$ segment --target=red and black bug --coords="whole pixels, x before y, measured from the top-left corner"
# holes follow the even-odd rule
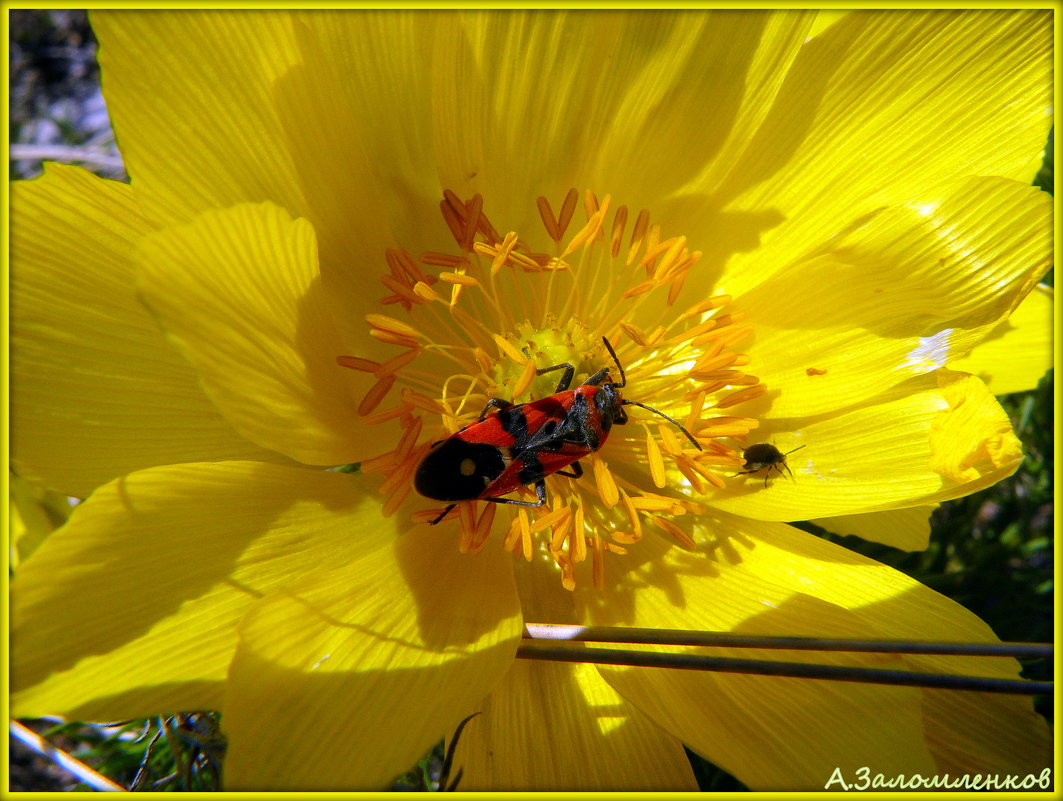
[[[675,424],[700,451],[702,446],[679,422],[656,409],[622,397],[620,390],[626,383],[626,375],[609,341],[602,337],[620,376],[620,382],[610,381],[610,368],[602,368],[576,389],[569,389],[576,369],[569,362],[535,371],[537,375],[564,370],[553,396],[519,405],[491,397],[477,421],[434,445],[418,467],[414,480],[415,490],[429,499],[450,502],[477,500],[537,507],[546,503],[545,477],[555,473],[577,479],[584,473],[578,460],[603,447],[613,424],[625,424],[628,418],[623,406],[635,405],[648,410]],[[534,502],[501,498],[527,485],[534,485],[538,499]],[[457,504],[451,502],[431,524],[439,523]],[[493,407],[497,412],[487,415]]]
[[[757,443],[743,450],[744,469],[738,473],[734,474],[734,477],[746,474],[754,473],[766,468],[765,481],[765,487],[767,487],[771,471],[775,470],[781,474],[784,468],[793,481],[793,474],[786,462],[786,457],[797,450],[802,449],[804,445],[799,446],[784,454],[775,445],[768,443]]]

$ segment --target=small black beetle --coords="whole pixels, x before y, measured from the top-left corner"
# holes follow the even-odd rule
[[[773,469],[781,473],[785,469],[793,481],[793,474],[786,462],[786,456],[804,447],[804,444],[784,454],[774,445],[769,443],[758,443],[744,449],[742,455],[745,460],[744,470],[733,475],[736,476],[754,473],[766,468],[765,481],[765,487],[768,487],[768,480]]]

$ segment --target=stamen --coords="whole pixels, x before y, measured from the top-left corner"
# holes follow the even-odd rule
[[[381,367],[380,363],[359,357],[344,355],[336,356],[336,362],[342,366],[347,368],[364,372],[374,373]]]
[[[727,408],[759,397],[767,392],[767,387],[760,385],[756,385],[742,389],[727,396],[714,405],[718,408]]]
[[[633,503],[629,495],[621,490],[620,493],[622,503],[630,521],[633,532],[629,535],[635,537],[636,542],[642,535],[641,521],[636,508]],[[616,536],[618,532],[614,532],[614,540]]]
[[[512,518],[506,534],[503,540],[503,549],[515,553],[517,553],[521,545],[521,530],[520,513]]]
[[[573,530],[569,538],[570,546],[570,553],[573,563],[578,563],[584,561],[587,555],[587,538],[584,533],[585,531],[585,519],[584,504],[580,503],[575,508],[573,519]]]
[[[716,417],[703,422],[695,431],[697,437],[711,439],[723,437],[736,438],[743,438],[753,429],[759,427],[759,422],[751,418],[733,417]]]
[[[442,267],[455,268],[467,263],[466,257],[436,252],[426,252],[421,255],[420,260],[424,265]]]
[[[691,307],[679,315],[677,322],[684,321],[693,317],[698,317],[708,312],[727,305],[733,301],[730,295],[715,295]]]
[[[605,573],[604,550],[605,543],[601,539],[596,537],[594,540],[593,563],[593,580],[595,588],[599,590],[603,589],[605,584]]]
[[[522,552],[526,561],[531,562],[533,553],[531,534],[527,511],[521,509],[518,514],[521,526]]]
[[[362,422],[367,425],[376,425],[408,415],[411,413],[411,408],[404,404],[400,404],[387,410],[370,415],[364,417]]]
[[[443,413],[444,411],[439,401],[423,394],[407,388],[403,388],[400,394],[403,401],[408,407],[415,408],[432,415],[438,415]]]
[[[544,515],[540,516],[536,521],[530,524],[530,532],[534,534],[547,529],[552,528],[562,520],[568,513],[567,507],[559,507],[552,510]]]
[[[366,322],[371,326],[374,331],[388,332],[398,336],[413,339],[425,339],[424,335],[416,329],[409,325],[393,318],[383,315],[375,313],[366,314]]]
[[[601,208],[597,208],[597,198],[593,199],[595,210],[592,214],[587,206],[589,218],[587,223],[572,239],[561,254],[561,259],[574,252],[586,242],[594,240],[600,234],[605,217],[612,198],[606,194]],[[589,192],[587,197],[594,198]]]
[[[647,347],[648,343],[647,337],[642,331],[632,324],[621,321],[619,324],[622,330],[634,341],[639,345],[643,347]]]
[[[515,397],[521,397],[530,387],[536,376],[536,367],[535,362],[529,359],[525,364],[523,371],[512,389],[512,395]]]
[[[371,413],[379,404],[390,391],[396,380],[396,376],[392,375],[387,375],[377,381],[366,394],[359,405],[358,410],[359,415],[365,416]]]
[[[415,294],[405,283],[387,275],[383,275],[380,280],[384,285],[402,299],[406,301],[405,305],[408,311],[412,305],[421,304],[422,299]]]
[[[413,292],[420,298],[428,302],[442,302],[445,300],[437,292],[424,282],[417,282],[413,288]]]
[[[372,372],[379,377],[386,375],[398,373],[404,368],[417,359],[421,351],[418,349],[409,351],[400,354],[380,365]]]
[[[604,459],[595,452],[592,461],[595,483],[600,497],[606,508],[612,508],[619,502],[619,490]]]
[[[460,527],[459,552],[463,553],[468,553],[476,534],[476,521],[474,515],[474,506],[470,503],[460,503],[458,507]]]
[[[475,277],[464,274],[451,272],[441,272],[439,277],[441,281],[453,284],[460,284],[475,287],[481,284]]]
[[[646,494],[630,500],[635,509],[643,511],[670,511],[675,508],[676,502],[671,499],[649,494]]]
[[[615,258],[619,255],[628,214],[628,208],[622,205],[618,208],[613,221],[610,250],[612,256]]]
[[[696,550],[696,544],[689,534],[671,520],[658,516],[652,516],[652,521],[656,526],[670,535],[686,550]]]
[[[648,210],[644,209],[639,212],[632,233],[631,242],[626,263],[626,267],[631,267],[635,262],[636,258],[644,243],[645,237],[649,222],[649,214]]]
[[[692,373],[696,372],[701,373],[708,373],[731,366],[737,361],[738,355],[732,352],[728,351],[721,354],[707,358],[704,357],[695,363]]]
[[[561,234],[563,236],[572,218],[579,196],[576,188],[571,188],[567,193],[558,216],[558,227]]]
[[[371,329],[370,334],[373,338],[384,343],[410,348],[415,348],[419,345],[416,340],[405,337],[386,331],[375,329]]]
[[[664,462],[660,449],[652,434],[647,431],[646,445],[647,447],[647,459],[650,470],[651,477],[656,487],[663,488],[666,486],[666,478]]]
[[[489,538],[491,532],[491,528],[498,508],[498,504],[486,503],[478,521],[469,549],[469,554],[475,554],[480,552],[486,544]]]
[[[528,360],[527,357],[522,354],[507,340],[497,334],[492,334],[492,337],[498,346],[501,352],[515,363],[523,367]]]
[[[542,195],[537,198],[537,205],[541,219],[548,234],[553,241],[560,243],[562,236],[559,227],[558,222],[554,217],[548,199]]]
[[[462,251],[467,252],[472,249],[474,238],[479,226],[479,222],[482,210],[483,197],[478,193],[470,199],[466,205],[466,213],[465,226],[461,242],[459,243]]]
[[[554,551],[559,551],[565,542],[571,536],[573,525],[573,516],[570,509],[566,506],[561,508],[564,513],[553,527],[553,532],[550,544],[550,549]]]

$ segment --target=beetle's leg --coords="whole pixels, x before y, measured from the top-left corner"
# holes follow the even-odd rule
[[[545,480],[541,479],[535,482],[535,487],[538,499],[536,502],[524,501],[502,498],[483,498],[484,501],[505,504],[518,505],[532,507],[540,507],[546,504]]]
[[[579,479],[584,473],[583,469],[578,460],[572,463],[573,472],[566,472],[562,470],[557,470],[556,474]]]
[[[490,409],[495,408],[499,409],[499,410],[507,408],[513,405],[512,402],[499,398],[490,398],[484,408],[478,419],[482,423],[485,419]]]
[[[444,508],[441,514],[436,517],[436,518],[429,522],[429,525],[435,525],[441,522],[446,516],[451,511],[456,508],[457,504],[451,504]]]
[[[564,363],[541,369],[536,371],[537,376],[554,371],[563,369],[564,373],[555,390],[555,393],[563,392],[569,388],[574,374],[574,366],[570,363]]]

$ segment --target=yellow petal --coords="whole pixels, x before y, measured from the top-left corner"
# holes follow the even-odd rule
[[[16,569],[53,531],[64,523],[72,511],[71,501],[64,495],[35,485],[17,475],[11,474],[9,478],[10,512],[10,566]]]
[[[334,327],[318,272],[315,233],[306,220],[294,220],[278,207],[263,203],[204,213],[191,224],[170,227],[144,239],[137,251],[140,290],[166,331],[200,373],[207,392],[237,430],[251,440],[309,464],[335,464],[353,462],[379,452],[395,442],[391,426],[362,427],[358,423],[358,402],[375,380],[372,375],[340,367],[336,357],[349,353]]]
[[[468,722],[459,741],[451,776],[460,768],[465,772],[457,790],[473,791],[696,791],[698,787],[680,742],[658,727],[603,681],[593,666],[517,660],[481,706],[481,715]]]
[[[509,553],[491,547],[474,556],[459,554],[454,542],[423,525],[405,533],[390,546],[322,571],[279,592],[265,596],[241,626],[241,643],[231,669],[223,724],[229,739],[226,766],[226,787],[243,790],[342,790],[384,788],[475,709],[511,664],[522,626]]]
[[[808,244],[811,251],[777,270],[771,278],[738,299],[735,306],[748,312],[757,336],[748,349],[756,374],[780,393],[771,402],[772,417],[808,416],[853,405],[908,377],[936,369],[964,355],[1006,317],[1050,266],[1052,255],[1051,198],[1039,189],[996,178],[974,178],[912,197],[906,206],[881,210],[830,240]]]
[[[602,674],[621,694],[694,749],[756,789],[806,789],[822,787],[836,766],[848,773],[865,764],[884,774],[934,773],[976,766],[979,771],[1018,772],[1042,770],[1050,756],[1048,730],[1028,699],[810,680],[643,669],[602,667]],[[611,586],[603,594],[576,587],[584,618],[592,624],[737,631],[753,634],[996,641],[988,627],[965,609],[901,573],[790,527],[723,516],[708,516],[701,522],[711,545],[699,554],[668,547],[660,540],[642,540],[646,561],[620,576],[610,568]],[[845,664],[1015,678],[1020,667],[1014,659],[828,654],[700,648],[698,653]],[[972,758],[966,759],[946,742],[948,730],[971,744]],[[985,699],[993,722],[982,720],[983,711],[971,698]],[[868,727],[868,719],[885,723]]]
[[[428,241],[395,240],[388,230],[423,231],[425,216],[438,214],[438,187],[424,178],[434,173],[431,151],[422,138],[407,138],[410,151],[399,150],[397,130],[408,132],[412,98],[388,75],[399,44],[406,41],[396,29],[401,18],[391,15],[381,53],[374,50],[384,74],[371,77],[362,64],[331,61],[311,30],[318,11],[301,20],[284,11],[234,12],[183,10],[179,12],[93,12],[93,24],[100,41],[106,97],[128,168],[148,216],[162,224],[192,220],[201,211],[267,200],[312,223],[317,233],[328,304],[336,306],[338,327],[348,336],[365,333],[361,318],[386,291],[367,292],[367,274],[375,281],[384,268],[384,250],[399,241],[430,250]],[[360,51],[366,40],[368,15],[341,12],[347,35]],[[420,157],[413,182],[402,183],[395,174],[415,151]],[[367,87],[361,106],[348,103],[347,86]],[[423,206],[410,201],[422,195]]]
[[[138,472],[102,487],[20,567],[12,586],[12,641],[11,682],[15,715],[61,714],[75,719],[111,720],[203,708],[220,709],[223,698],[223,685],[237,640],[236,625],[253,603],[265,594],[327,564],[341,563],[391,540],[395,529],[380,517],[378,502],[359,493],[360,481],[349,475],[251,463],[220,463],[161,467]]]
[[[856,515],[837,516],[810,521],[835,534],[857,536],[867,540],[884,544],[907,551],[915,551],[924,550],[928,545],[930,534],[930,516],[937,505],[921,506]]]
[[[870,404],[812,422],[792,433],[768,424],[757,431],[759,441],[773,441],[782,452],[806,445],[786,459],[793,476],[760,473],[728,479],[727,487],[710,496],[713,507],[760,520],[804,520],[926,505],[960,497],[993,484],[1017,470],[1022,458],[1021,444],[1012,432],[1008,416],[978,378],[943,370],[934,375],[911,380]]]
[[[597,119],[610,119],[609,125],[563,126],[586,129],[580,134],[588,139],[569,150],[569,154],[591,153],[591,173],[615,195],[652,207],[654,211],[671,217],[668,199],[691,185],[716,184],[745,153],[755,132],[765,120],[815,16],[807,12],[772,12],[748,10],[682,13],[638,12],[625,15],[621,35],[609,55],[609,76],[619,91],[605,93],[597,82],[586,80],[590,70],[575,70],[565,77],[577,91],[594,90],[589,102],[575,107],[590,109]],[[602,26],[600,19],[576,14],[589,33]],[[540,93],[537,103],[549,104],[551,95]],[[568,65],[568,59],[560,56],[557,62]]]
[[[11,325],[12,463],[17,472],[73,496],[86,497],[95,487],[125,473],[158,464],[231,459],[280,459],[238,436],[203,393],[188,362],[165,341],[157,325],[134,294],[130,252],[138,238],[150,231],[128,185],[100,179],[81,168],[48,165],[44,177],[12,185]]]
[[[109,113],[122,144],[122,155],[148,217],[160,224],[186,220],[209,208],[270,200],[298,213],[306,213],[298,173],[293,163],[285,130],[287,123],[274,103],[278,85],[302,61],[289,13],[125,11],[115,13],[93,12],[91,22],[100,43],[100,59]]]
[[[1053,322],[1054,289],[1043,285],[1035,288],[1019,305],[1007,320],[997,325],[985,340],[966,357],[950,363],[949,369],[971,373],[980,377],[996,395],[1033,390],[1044,375],[1053,365]]]
[[[771,112],[748,148],[746,157],[733,163],[727,182],[705,189],[713,193],[712,203],[726,207],[733,238],[745,227],[749,238],[761,240],[761,247],[727,267],[742,279],[727,291],[744,292],[744,281],[755,281],[837,233],[841,224],[885,206],[907,202],[935,185],[958,176],[996,175],[1026,183],[1040,161],[1052,120],[1052,17],[1046,10],[977,12],[876,10],[850,13],[804,45]],[[761,217],[770,211],[776,216],[766,225]]]

